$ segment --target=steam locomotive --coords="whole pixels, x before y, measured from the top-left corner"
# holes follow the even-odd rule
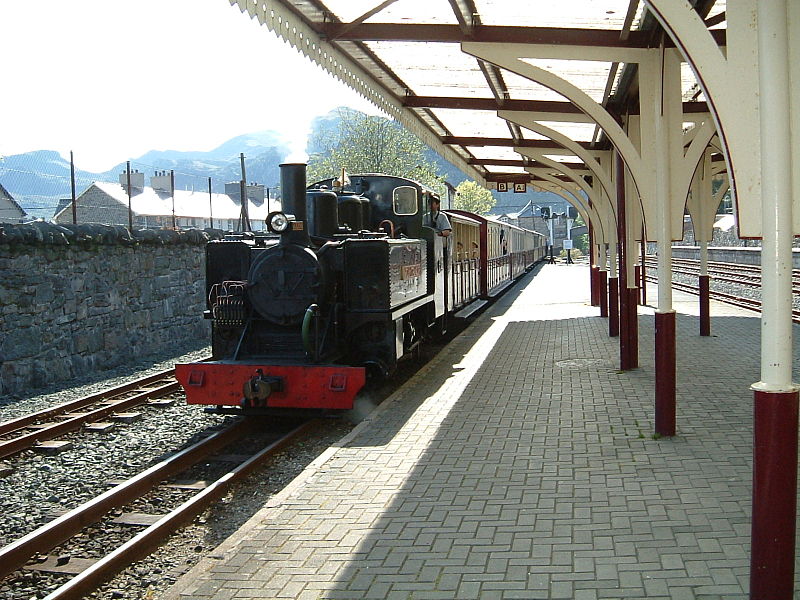
[[[266,220],[269,233],[248,232],[228,235],[224,240],[208,242],[206,253],[207,318],[212,322],[212,357],[211,361],[176,365],[176,377],[186,391],[187,403],[209,405],[219,412],[250,414],[275,413],[281,409],[340,410],[352,408],[355,396],[365,384],[368,373],[389,376],[400,361],[429,336],[446,328],[448,316],[467,316],[545,256],[545,240],[540,234],[462,211],[448,211],[453,233],[444,238],[422,223],[425,210],[436,193],[409,179],[379,174],[357,175],[321,181],[307,187],[305,164],[285,164],[280,166],[284,212],[271,213]]]

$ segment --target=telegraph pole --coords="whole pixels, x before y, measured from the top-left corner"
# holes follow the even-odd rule
[[[72,216],[73,224],[77,224],[76,194],[74,159],[73,153],[74,152],[70,151],[70,160],[71,182],[71,198]]]
[[[175,191],[174,170],[170,170],[170,183],[172,202],[172,225],[173,229],[177,229],[177,226],[175,210]]]
[[[249,217],[247,204],[248,200],[246,192],[246,180],[245,161],[245,157],[243,153],[240,153],[241,173],[240,189],[241,207],[241,219],[242,231],[251,231],[251,226]]]
[[[132,233],[133,229],[132,208],[131,198],[132,194],[131,187],[131,172],[130,161],[127,161],[126,164],[127,185],[128,203],[128,209],[129,229]]]
[[[212,190],[212,178],[208,176],[208,185],[209,203],[210,227],[212,230],[214,226],[213,221],[213,213]]]

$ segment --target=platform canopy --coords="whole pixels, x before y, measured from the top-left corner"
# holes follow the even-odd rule
[[[617,119],[639,112],[636,53],[661,46],[675,46],[640,0],[564,0],[560,2],[484,0],[231,0],[331,73],[386,111],[471,177],[484,184],[500,182],[543,183],[566,178],[558,164],[564,164],[577,173],[588,173],[582,159],[565,147],[561,135],[589,150],[607,150],[611,146],[603,131],[585,111],[556,90],[482,58],[471,49],[492,45],[513,51],[525,63],[551,73],[585,93]],[[692,4],[720,45],[725,41],[725,1],[695,0]],[[688,64],[682,64],[683,113],[707,113],[704,97]],[[523,111],[541,125],[539,133],[500,116],[497,111]],[[534,156],[517,152],[521,148],[534,149]]]

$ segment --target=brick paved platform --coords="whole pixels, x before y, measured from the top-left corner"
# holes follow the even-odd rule
[[[712,303],[712,338],[699,337],[696,298],[675,293],[678,316],[678,437],[653,440],[653,309],[640,307],[640,369],[619,372],[618,341],[607,336],[607,323],[588,302],[588,268],[584,265],[547,265],[527,277],[338,445],[325,454],[212,556],[180,580],[169,599],[287,598],[396,599],[542,598],[587,600],[599,598],[744,599],[748,590],[752,383],[758,380],[760,320],[752,313]]]

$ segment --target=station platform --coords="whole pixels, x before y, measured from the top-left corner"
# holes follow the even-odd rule
[[[712,337],[699,337],[698,298],[675,292],[678,334],[677,437],[656,440],[653,435],[654,369],[652,308],[639,307],[639,369],[619,372],[619,341],[608,336],[608,323],[590,303],[587,265],[541,265],[498,301],[336,446],[319,457],[305,472],[205,560],[179,580],[166,597],[172,600],[269,598],[324,599],[549,599],[652,598],[677,600],[746,599],[748,590],[752,444],[752,383],[759,379],[760,321],[756,313],[712,302]]]

